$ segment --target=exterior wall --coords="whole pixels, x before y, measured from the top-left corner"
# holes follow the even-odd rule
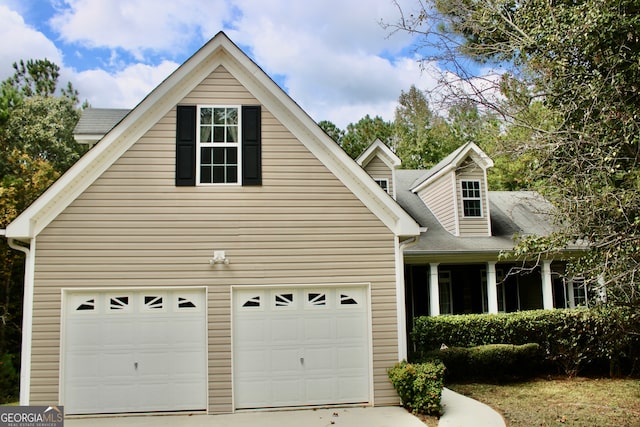
[[[232,412],[231,306],[231,286],[355,283],[371,283],[374,400],[376,405],[397,404],[398,398],[387,378],[386,370],[398,360],[398,346],[393,234],[263,106],[262,113],[263,185],[258,187],[225,186],[179,187],[174,186],[175,154],[175,107],[170,111],[43,231],[37,238],[35,276],[31,404],[42,405],[58,402],[61,317],[61,288],[115,287],[208,286],[209,413]],[[255,104],[259,103],[226,70],[219,68],[184,99],[183,103]],[[211,266],[209,262],[214,250],[225,250],[231,264]]]
[[[457,209],[459,213],[459,235],[467,237],[474,236],[486,236],[490,235],[489,209],[488,210],[486,181],[483,170],[473,162],[469,160],[461,165],[456,172],[456,189],[458,196],[458,204]],[[463,214],[463,205],[461,189],[461,181],[467,181],[465,180],[480,181],[480,186],[482,201],[482,217],[478,218],[465,218]]]
[[[453,174],[449,173],[444,175],[436,180],[417,194],[425,204],[431,211],[445,229],[452,234],[457,235],[457,231],[455,196],[452,182],[453,178]]]
[[[375,157],[366,165],[365,170],[372,178],[377,179],[388,179],[388,184],[389,194],[394,196],[393,191],[394,187],[393,178],[393,174],[392,170],[378,157]]]

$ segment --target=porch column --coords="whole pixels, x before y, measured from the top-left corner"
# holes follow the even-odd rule
[[[551,260],[543,260],[541,272],[542,279],[541,281],[542,285],[543,305],[544,309],[554,309],[553,298],[553,293],[551,271]]]
[[[490,260],[487,264],[487,268],[486,272],[487,276],[486,281],[487,285],[486,294],[487,294],[488,306],[487,304],[488,313],[494,314],[498,314],[498,301],[497,290],[496,267],[496,262]]]
[[[438,316],[440,313],[440,300],[439,286],[438,263],[430,263],[429,297],[430,303],[430,316]]]

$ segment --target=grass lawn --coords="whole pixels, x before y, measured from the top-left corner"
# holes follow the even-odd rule
[[[538,379],[527,382],[502,385],[484,384],[452,384],[446,386],[459,393],[487,404],[501,413],[509,427],[522,427],[541,426],[545,427],[566,426],[593,427],[598,426],[635,427],[640,426],[640,380],[626,379],[554,378],[552,379]],[[434,424],[427,422],[429,427]]]

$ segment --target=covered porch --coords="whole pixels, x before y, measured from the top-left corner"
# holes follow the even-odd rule
[[[564,262],[544,260],[537,265],[531,265],[492,261],[458,263],[444,262],[415,262],[405,265],[405,298],[407,318],[407,332],[412,329],[415,317],[428,316],[509,312],[539,309],[570,308],[582,305],[586,302],[586,293],[581,280],[569,280],[564,275]]]

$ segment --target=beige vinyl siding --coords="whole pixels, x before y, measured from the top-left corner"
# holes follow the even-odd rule
[[[209,413],[224,413],[232,411],[231,325],[231,286],[357,283],[370,283],[372,305],[374,398],[376,405],[397,404],[398,398],[387,378],[386,369],[394,364],[398,358],[393,234],[263,106],[262,115],[263,185],[258,187],[224,186],[174,187],[175,137],[175,107],[51,223],[37,238],[35,281],[31,403],[43,405],[57,402],[60,350],[61,288],[113,287],[208,286]],[[183,103],[234,104],[258,104],[224,68],[219,68],[185,99]],[[208,265],[214,250],[225,250],[230,265]]]
[[[419,196],[425,204],[431,211],[443,227],[450,233],[456,235],[457,233],[455,196],[452,182],[454,178],[452,173],[447,173],[437,179],[432,183],[418,193]]]
[[[486,236],[490,235],[489,227],[490,228],[487,202],[486,195],[486,182],[484,176],[484,172],[476,163],[471,160],[467,160],[459,167],[456,173],[456,190],[458,194],[459,227],[460,231],[460,236],[465,236],[469,237],[476,236]],[[461,181],[479,181],[482,200],[482,217],[474,218],[476,217],[469,218],[464,216],[461,188]]]
[[[380,158],[376,156],[366,165],[365,170],[372,178],[377,179],[386,179],[388,182],[388,190],[390,195],[394,196],[393,189],[393,176],[392,169],[387,166]]]

